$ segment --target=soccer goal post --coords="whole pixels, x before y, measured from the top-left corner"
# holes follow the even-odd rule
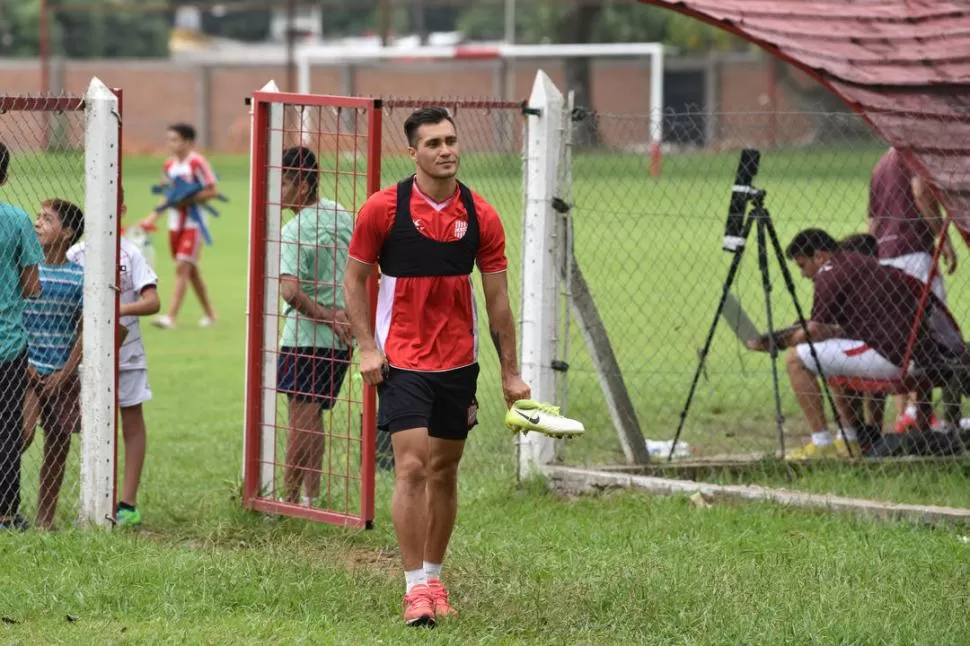
[[[385,47],[310,44],[299,48],[296,53],[299,92],[304,95],[313,92],[313,67],[318,66],[342,67],[341,94],[354,95],[357,91],[354,80],[354,66],[384,63],[396,63],[409,65],[456,62],[466,62],[470,64],[494,62],[501,63],[497,71],[496,94],[510,94],[510,75],[515,73],[512,65],[519,62],[534,61],[546,66],[558,60],[575,59],[607,60],[612,59],[645,60],[649,69],[649,109],[650,115],[649,144],[652,161],[652,173],[659,174],[663,133],[665,45],[661,43],[640,42],[636,43],[549,44],[529,45],[501,43],[411,47],[397,45]],[[522,97],[504,96],[508,101]]]
[[[7,315],[23,306],[24,316],[13,325],[5,321],[0,342],[4,377],[0,387],[4,414],[0,424],[3,444],[0,471],[1,516],[15,517],[18,524],[49,526],[110,526],[114,515],[116,462],[117,362],[120,269],[118,264],[121,152],[121,94],[94,77],[83,96],[0,96],[0,210],[8,229],[18,232],[12,246],[5,247],[3,279],[15,283],[3,285],[7,298],[22,299],[16,306],[5,306]],[[46,257],[33,221],[38,212],[76,207],[83,212],[85,255],[82,268],[54,256]],[[81,437],[71,442],[62,483],[54,489],[39,482],[46,457],[45,445],[60,432]],[[49,374],[70,369],[50,343],[71,347],[80,338],[84,354],[76,374],[65,374],[53,395],[43,387]],[[68,298],[52,286],[67,284]],[[33,282],[32,267],[37,265],[39,285]]]

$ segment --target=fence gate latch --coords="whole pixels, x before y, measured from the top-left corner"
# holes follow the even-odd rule
[[[554,210],[559,213],[562,214],[568,213],[571,209],[573,207],[560,197],[554,197],[551,201],[551,205]]]
[[[567,372],[569,368],[569,364],[567,362],[559,360],[553,360],[551,363],[551,367],[554,371],[563,372],[563,373]]]

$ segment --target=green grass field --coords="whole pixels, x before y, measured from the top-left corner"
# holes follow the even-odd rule
[[[205,250],[204,271],[222,321],[212,330],[194,326],[202,312],[190,297],[174,333],[145,328],[155,399],[146,407],[150,447],[140,502],[146,523],[134,533],[63,530],[0,537],[0,640],[4,643],[244,643],[270,639],[282,643],[705,643],[961,643],[970,627],[966,614],[968,563],[964,529],[878,524],[766,505],[694,509],[685,499],[613,494],[572,499],[553,496],[532,482],[516,488],[514,445],[499,423],[502,410],[494,353],[483,349],[482,424],[474,431],[462,473],[462,505],[446,573],[462,618],[429,634],[404,631],[398,616],[403,585],[387,508],[390,491],[387,473],[379,478],[375,530],[353,531],[245,513],[238,498],[242,441],[248,160],[214,158],[230,203],[214,226],[216,246]],[[669,157],[662,180],[649,179],[643,158],[578,156],[575,165],[577,256],[590,279],[648,438],[669,439],[730,258],[719,248],[734,156]],[[783,240],[802,227],[819,221],[839,234],[862,229],[867,174],[877,149],[766,157],[761,176]],[[745,356],[723,329],[683,438],[701,450],[772,448],[773,427],[768,366],[758,357]],[[892,470],[861,474],[849,469],[802,478],[795,486],[893,499],[969,504],[965,470]],[[576,325],[572,326],[568,410],[588,423],[589,436],[567,446],[566,460],[575,463],[615,462],[622,458]],[[518,297],[521,193],[517,158],[467,158],[464,178],[492,200],[506,219],[514,303]],[[124,161],[131,221],[148,211],[160,160],[135,158]],[[748,309],[759,315],[759,285],[753,257],[746,259],[738,287]],[[28,202],[51,189],[30,183],[0,193],[0,198]],[[13,172],[32,177],[32,170],[70,162],[46,157],[20,160]],[[162,302],[170,295],[172,270],[158,236]],[[782,292],[775,289],[778,320],[793,318]],[[404,160],[384,162],[387,181],[406,171]],[[801,428],[787,389],[784,406],[794,432]],[[64,196],[80,188],[65,175],[56,179]],[[34,454],[25,469],[25,492],[36,478]],[[957,281],[951,281],[951,300],[966,303]],[[798,294],[807,307],[810,291],[801,281]],[[73,514],[66,498],[62,521]]]

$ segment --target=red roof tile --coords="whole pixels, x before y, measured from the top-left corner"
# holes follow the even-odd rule
[[[734,32],[812,74],[866,118],[883,137],[925,171],[941,190],[943,200],[970,243],[970,3],[938,0],[640,0],[645,3],[668,8]]]

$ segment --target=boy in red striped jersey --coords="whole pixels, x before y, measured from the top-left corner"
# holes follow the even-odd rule
[[[152,321],[152,325],[165,329],[173,329],[176,324],[176,319],[187,289],[191,285],[203,308],[204,316],[198,324],[203,327],[211,326],[216,319],[199,266],[205,222],[199,222],[192,214],[191,205],[208,201],[219,196],[216,179],[208,160],[195,149],[196,132],[193,126],[185,123],[176,123],[168,127],[166,139],[171,156],[164,164],[163,182],[171,183],[178,179],[201,184],[203,189],[177,207],[169,209],[168,217],[170,250],[176,265],[176,279],[171,303],[168,312]],[[154,212],[141,222],[143,228],[150,230],[161,214]],[[194,209],[199,218],[206,218],[201,209]]]

